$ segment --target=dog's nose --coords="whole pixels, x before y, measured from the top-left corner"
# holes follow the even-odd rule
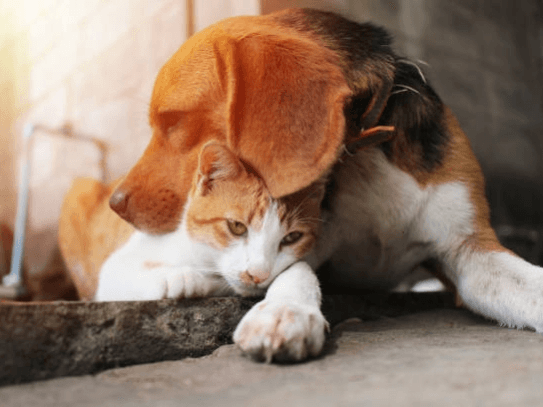
[[[109,202],[110,207],[120,216],[126,220],[127,212],[129,196],[125,190],[118,188],[111,196]]]

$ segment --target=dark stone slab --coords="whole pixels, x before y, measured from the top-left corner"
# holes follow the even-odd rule
[[[89,374],[116,367],[201,356],[210,353],[221,345],[231,343],[232,332],[242,317],[258,299],[247,299],[227,297],[196,300],[166,300],[142,302],[116,302],[106,303],[74,302],[24,303],[6,302],[0,303],[0,385],[12,384],[57,377]],[[356,295],[325,295],[323,303],[323,311],[332,326],[350,317],[357,317],[363,320],[374,320],[384,316],[398,316],[424,310],[455,307],[452,295],[445,293],[365,293]]]

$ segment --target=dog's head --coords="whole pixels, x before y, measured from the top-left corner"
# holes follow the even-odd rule
[[[357,25],[357,32],[350,31],[348,24],[353,24],[333,14],[306,10],[289,10],[267,16],[231,18],[212,26],[189,39],[162,68],[156,80],[150,106],[150,123],[153,133],[150,143],[143,155],[110,199],[110,205],[120,216],[142,230],[153,233],[167,232],[176,228],[197,166],[199,150],[211,138],[223,142],[263,179],[272,195],[278,198],[302,189],[321,177],[335,162],[344,146],[357,139],[361,129],[370,127],[376,123],[385,105],[393,80],[393,65],[386,35],[380,30],[368,25]]]

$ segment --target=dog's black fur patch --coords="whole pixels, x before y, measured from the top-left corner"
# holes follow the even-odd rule
[[[420,163],[425,170],[430,171],[440,166],[444,156],[445,149],[448,143],[449,136],[443,122],[443,112],[444,106],[441,100],[414,64],[401,59],[397,59],[394,85],[386,107],[380,119],[379,124],[392,125],[403,131],[409,145],[420,147],[422,157]],[[395,139],[381,143],[380,147],[389,158],[392,156]]]

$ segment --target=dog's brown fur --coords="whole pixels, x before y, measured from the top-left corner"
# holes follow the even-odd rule
[[[108,186],[91,179],[80,179],[75,181],[63,204],[59,228],[59,244],[67,268],[79,294],[81,300],[92,300],[97,286],[100,267],[108,256],[128,239],[134,228],[114,213],[109,207],[108,201],[112,192],[120,181],[115,182]]]

